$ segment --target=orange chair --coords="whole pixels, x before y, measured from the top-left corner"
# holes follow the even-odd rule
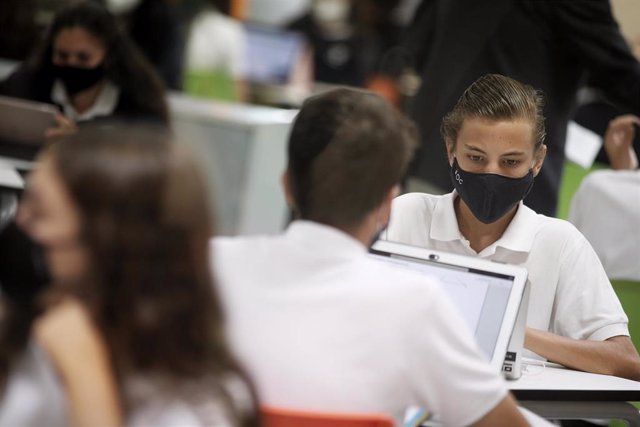
[[[322,413],[267,407],[262,406],[260,411],[262,424],[263,427],[394,427],[394,421],[389,415],[383,414],[362,414],[340,413]]]

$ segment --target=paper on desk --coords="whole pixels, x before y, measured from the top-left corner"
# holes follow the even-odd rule
[[[583,127],[572,121],[568,125],[565,149],[565,154],[566,158],[586,169],[590,169],[603,143],[602,137],[590,130]]]
[[[17,171],[13,167],[1,165],[0,168],[0,186],[9,188],[18,189],[23,189],[24,185],[24,181]]]

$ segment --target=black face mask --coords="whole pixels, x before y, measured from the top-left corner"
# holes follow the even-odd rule
[[[94,85],[104,78],[105,74],[103,65],[99,65],[94,68],[81,68],[77,67],[53,65],[56,77],[62,81],[69,96],[72,96]]]
[[[5,297],[22,304],[34,302],[41,291],[45,289],[50,283],[50,276],[45,259],[43,248],[38,244],[34,242],[13,222],[8,225],[0,231],[0,287]]]
[[[494,174],[482,174],[467,172],[460,168],[455,158],[450,173],[455,189],[477,219],[486,224],[493,223],[502,217],[514,207],[521,200],[525,198],[533,186],[534,177],[531,169],[523,178],[512,178]]]

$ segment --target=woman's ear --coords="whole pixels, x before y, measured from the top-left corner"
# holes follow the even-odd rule
[[[281,176],[281,185],[282,185],[285,198],[287,205],[292,211],[296,211],[296,205],[294,196],[292,191],[290,179],[290,174],[288,169],[286,169]]]
[[[455,146],[451,140],[447,138],[445,141],[445,143],[447,151],[448,158],[450,166],[452,166],[454,161],[455,155]]]
[[[535,155],[535,161],[533,166],[532,169],[534,177],[537,176],[541,169],[543,165],[546,155],[547,151],[547,147],[544,143],[538,150],[536,154]]]

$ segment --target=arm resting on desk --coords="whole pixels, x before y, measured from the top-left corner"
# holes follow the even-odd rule
[[[640,381],[640,357],[628,336],[618,336],[602,341],[576,340],[536,329],[527,328],[525,339],[525,347],[550,361],[559,363],[570,368],[593,373],[611,375]]]

